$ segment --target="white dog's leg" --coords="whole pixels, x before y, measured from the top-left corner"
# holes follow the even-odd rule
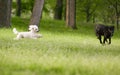
[[[14,38],[14,40],[19,40],[21,38],[16,38],[18,37]]]
[[[13,39],[18,40],[22,38],[21,35],[18,34],[16,38]]]

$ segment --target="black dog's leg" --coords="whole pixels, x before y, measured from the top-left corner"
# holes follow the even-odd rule
[[[102,45],[101,35],[99,35],[98,40],[99,38],[99,40]]]
[[[107,44],[111,44],[111,38],[109,38],[109,43]]]
[[[106,39],[107,44],[108,42],[108,40]]]
[[[104,42],[108,40],[106,39],[108,38],[104,37],[103,42],[104,45],[106,43]]]

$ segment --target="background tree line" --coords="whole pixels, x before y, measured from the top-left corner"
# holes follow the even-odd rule
[[[37,2],[37,0],[3,0],[5,1],[0,0],[0,13],[4,11],[4,12],[6,11],[4,10],[8,8],[9,9],[6,12],[9,12],[10,10],[9,7],[11,7],[12,7],[12,11],[12,15],[20,17],[22,17],[23,14],[29,15],[29,17],[34,18],[30,16],[32,16],[33,12],[36,14],[34,10],[34,8],[36,4],[36,2],[38,3],[44,2],[42,3],[43,7],[38,4],[38,7],[40,7],[44,9],[41,11],[37,11],[38,13],[40,18],[46,18],[60,20],[64,20],[66,21],[66,25],[70,26],[71,28],[75,29],[77,28],[76,23],[76,22],[80,21],[81,22],[88,22],[99,23],[112,24],[116,25],[117,29],[119,29],[120,13],[120,0],[104,0],[106,1],[100,0],[40,0]],[[1,21],[2,21],[0,26],[2,27],[2,23],[3,21],[1,17]],[[2,18],[2,15],[7,15],[4,13],[2,14],[0,15]],[[34,24],[36,22],[32,23],[31,23],[32,19],[30,21],[31,24]],[[40,8],[36,9],[39,10],[40,10]],[[11,13],[8,13],[8,15],[11,14]],[[5,9],[4,9],[1,7],[4,7]],[[6,5],[5,7],[3,6],[5,5]],[[39,14],[40,12],[42,13],[40,14]],[[7,27],[9,27],[8,25]],[[5,18],[4,19],[5,21]]]

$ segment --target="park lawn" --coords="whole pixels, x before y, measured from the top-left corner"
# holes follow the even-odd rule
[[[77,22],[77,26],[78,28],[77,30],[73,30],[65,27],[65,23],[63,21],[43,20],[41,21],[40,26],[40,32],[43,36],[44,37],[34,40],[35,39],[30,39],[12,40],[17,36],[13,34],[12,29],[14,27],[15,27],[20,31],[27,31],[27,23],[29,23],[29,19],[13,18],[12,21],[12,28],[8,29],[4,28],[0,29],[0,75],[119,75],[120,73],[120,48],[119,31],[115,31],[115,33],[112,39],[112,44],[110,45],[100,45],[98,40],[95,35],[94,29],[94,25],[90,23],[81,23]]]

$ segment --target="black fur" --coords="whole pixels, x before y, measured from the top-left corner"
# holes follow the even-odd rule
[[[114,30],[114,26],[106,26],[101,24],[97,24],[95,29],[96,33],[96,35],[98,38],[101,44],[105,44],[105,42],[108,42],[108,44],[111,44],[111,37],[113,36]],[[102,40],[102,36],[104,36],[103,42]],[[106,40],[109,39],[109,42]]]

